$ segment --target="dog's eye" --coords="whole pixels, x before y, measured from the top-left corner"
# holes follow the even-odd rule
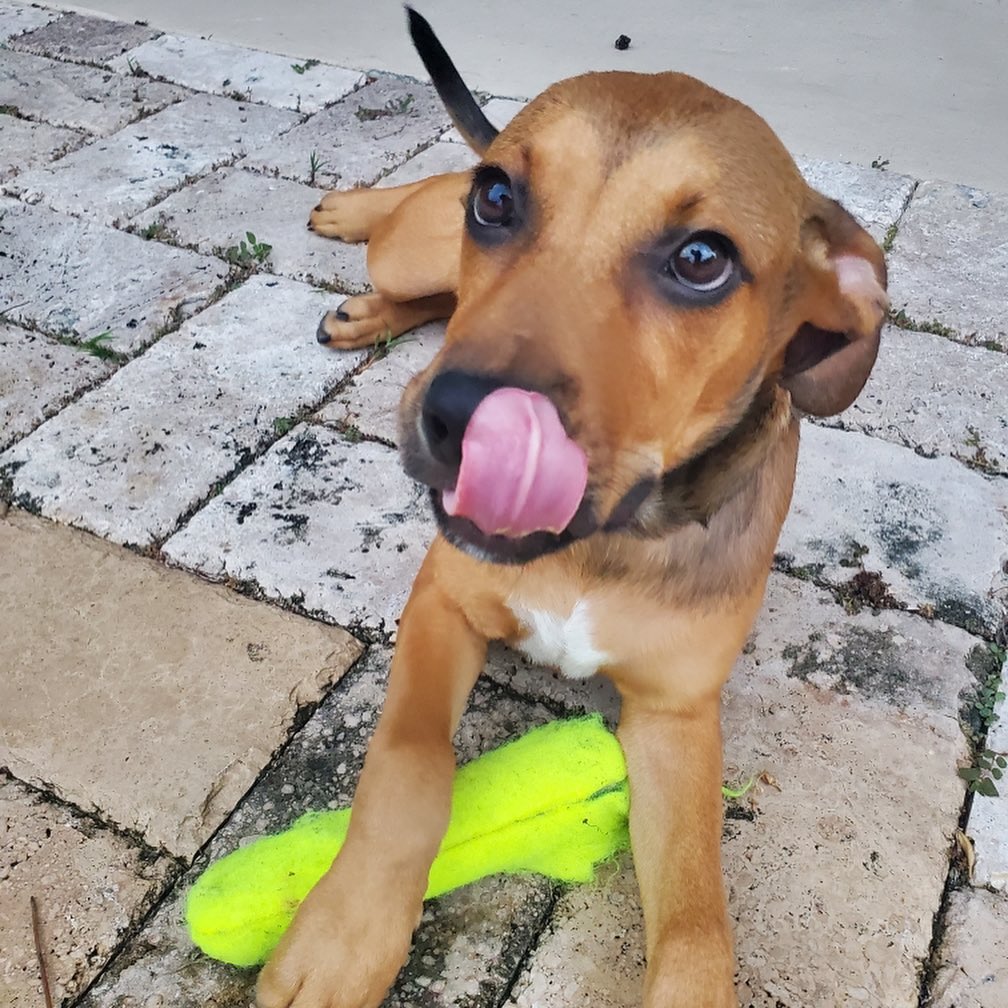
[[[514,211],[514,200],[510,180],[502,173],[495,173],[477,180],[472,197],[472,210],[475,221],[485,227],[505,227],[512,222]]]
[[[733,250],[727,240],[712,232],[699,232],[688,237],[675,251],[668,261],[666,269],[677,280],[694,291],[703,292],[713,291],[723,286],[733,275],[735,268]]]

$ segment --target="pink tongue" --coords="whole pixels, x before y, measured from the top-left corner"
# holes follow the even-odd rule
[[[496,390],[480,401],[467,426],[462,443],[462,461],[455,489],[443,491],[443,507],[448,514],[466,517],[485,533],[517,537],[538,531],[560,532],[567,526],[580,505],[587,483],[587,458],[579,446],[568,437],[551,401],[541,394],[507,386]]]

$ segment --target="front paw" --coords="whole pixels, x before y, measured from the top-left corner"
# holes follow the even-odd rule
[[[419,921],[420,907],[413,915],[405,913],[401,904],[357,893],[351,898],[341,898],[336,889],[324,879],[306,898],[292,924],[260,974],[256,990],[257,1008],[372,1008],[379,1005],[408,955],[413,930]]]

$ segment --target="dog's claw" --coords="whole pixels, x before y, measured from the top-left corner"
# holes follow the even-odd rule
[[[326,344],[330,342],[331,336],[325,329],[325,317],[324,315],[316,330],[316,341],[321,344]]]

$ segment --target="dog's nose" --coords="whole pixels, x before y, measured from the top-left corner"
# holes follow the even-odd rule
[[[431,381],[424,399],[421,414],[421,427],[430,453],[439,462],[454,469],[458,468],[461,462],[463,438],[470,419],[479,404],[489,393],[503,386],[504,382],[487,376],[458,371],[446,371],[439,374]]]

